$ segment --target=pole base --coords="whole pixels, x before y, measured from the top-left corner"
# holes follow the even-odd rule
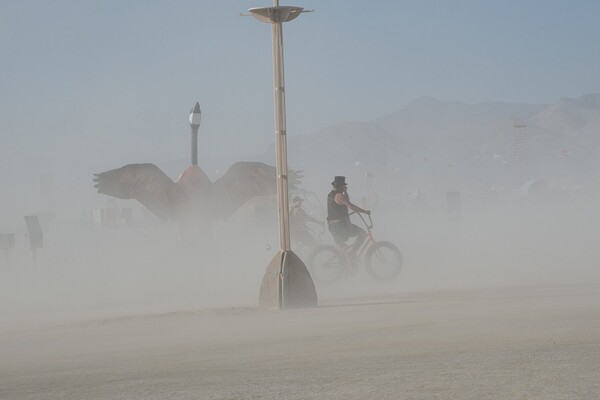
[[[278,309],[304,308],[317,307],[317,295],[313,281],[305,265],[299,257],[289,249],[288,251],[279,251],[271,261],[267,267],[261,286],[259,294],[259,308]]]

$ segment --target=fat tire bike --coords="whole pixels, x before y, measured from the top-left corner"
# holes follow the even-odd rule
[[[327,244],[319,245],[310,252],[308,259],[308,268],[314,280],[324,283],[331,283],[339,280],[342,276],[351,274],[355,272],[361,260],[364,267],[371,277],[381,281],[393,279],[399,274],[403,265],[403,259],[400,250],[393,243],[385,241],[375,241],[372,231],[373,225],[371,215],[367,213],[369,222],[358,212],[367,232],[366,237],[354,253],[350,247],[343,250],[336,246]]]

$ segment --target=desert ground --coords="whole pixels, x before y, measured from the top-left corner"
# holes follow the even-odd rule
[[[262,238],[246,236],[245,248],[227,252],[240,237],[231,235],[217,246],[218,259],[200,268],[187,266],[185,257],[169,248],[170,231],[113,233],[100,242],[80,234],[70,237],[63,249],[58,241],[39,255],[35,266],[30,265],[28,252],[15,250],[9,263],[2,264],[0,315],[0,399],[502,399],[600,399],[600,258],[595,251],[598,217],[581,209],[553,218],[528,211],[527,217],[502,218],[489,214],[466,218],[459,224],[435,225],[416,215],[417,225],[404,215],[404,224],[381,224],[377,235],[400,244],[406,263],[399,278],[391,282],[372,282],[363,271],[330,285],[317,284],[319,307],[310,309],[266,310],[257,308],[258,286],[273,251]],[[164,246],[148,246],[148,242],[168,244]]]
[[[280,311],[233,307],[49,323],[29,320],[1,328],[0,399],[347,399],[596,399],[600,391],[600,284],[556,287],[525,287],[488,291],[464,290],[426,292],[380,297],[358,297],[326,302],[316,309]]]

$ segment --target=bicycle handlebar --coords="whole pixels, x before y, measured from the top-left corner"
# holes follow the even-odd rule
[[[373,223],[372,218],[370,212],[369,214],[365,214],[368,216],[369,220],[368,224],[366,220],[361,213],[354,211],[353,211],[349,213],[349,216],[353,214],[358,214],[364,224],[368,229],[372,229],[373,227]]]

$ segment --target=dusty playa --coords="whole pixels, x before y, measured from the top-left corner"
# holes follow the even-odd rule
[[[365,2],[304,0],[296,7],[281,1],[0,1],[2,71],[0,114],[0,400],[191,399],[241,400],[278,399],[600,400],[600,59],[595,38],[600,37],[600,1],[388,1],[366,6]],[[316,243],[334,243],[325,220],[345,219],[345,209],[329,214],[327,197],[336,176],[345,176],[351,202],[372,212],[375,238],[399,246],[405,264],[397,279],[375,282],[362,268],[330,285],[316,284],[319,307],[291,310],[259,309],[259,290],[267,265],[280,247],[278,220],[287,225],[285,198],[300,196],[302,207],[318,220],[312,240],[299,246],[298,223],[289,218],[293,248],[304,260]],[[243,16],[249,13],[277,19],[266,24]]]
[[[0,399],[297,399],[316,398],[339,399],[435,399],[595,399],[600,391],[600,285],[580,285],[557,287],[526,287],[487,291],[464,290],[427,292],[380,297],[347,298],[340,302],[331,301],[315,309],[280,312],[245,308],[224,308],[76,321],[42,322],[29,319],[3,326],[0,344]]]
[[[274,250],[265,248],[273,235],[251,235],[238,230],[215,232],[230,241],[216,241],[218,259],[188,258],[176,251],[171,230],[116,231],[99,239],[80,234],[48,243],[48,249],[39,254],[37,268],[30,267],[27,249],[16,249],[9,268],[3,263],[0,297],[0,399],[47,399],[541,399],[597,399],[600,393],[600,257],[595,250],[598,219],[592,207],[567,207],[512,213],[472,213],[457,225],[441,223],[439,218],[408,213],[378,217],[377,238],[394,240],[403,250],[406,264],[398,280],[376,284],[362,271],[333,285],[318,285],[319,308],[287,311],[261,310],[256,307],[260,281]],[[228,251],[235,242],[237,251]],[[205,262],[201,269],[195,260]]]

